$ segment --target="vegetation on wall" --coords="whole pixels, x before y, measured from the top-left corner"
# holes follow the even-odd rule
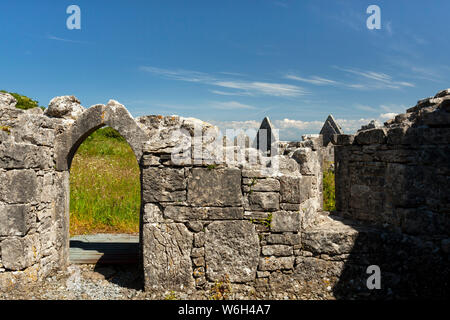
[[[16,108],[26,110],[34,108],[39,107],[44,110],[46,108],[42,106],[39,106],[39,102],[28,97],[17,93],[8,92],[4,90],[0,90],[0,92],[7,93],[11,94],[17,101]]]
[[[324,164],[323,179],[323,196],[324,210],[327,211],[332,211],[336,210],[335,203],[335,174],[331,162],[325,162]]]

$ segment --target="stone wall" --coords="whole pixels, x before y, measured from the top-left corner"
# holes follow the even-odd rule
[[[109,126],[118,131],[132,147],[141,170],[141,196],[140,237],[142,265],[146,289],[161,298],[171,291],[188,293],[190,297],[206,297],[218,286],[229,285],[233,298],[343,298],[448,297],[450,285],[449,194],[450,91],[446,90],[408,110],[380,128],[367,128],[354,135],[333,134],[327,146],[334,145],[337,211],[332,214],[322,211],[322,164],[327,155],[323,135],[306,137],[299,142],[277,142],[278,150],[251,148],[248,137],[228,138],[222,136],[217,128],[200,120],[175,116],[145,116],[134,119],[122,105],[115,101],[85,109],[75,97],[56,97],[44,113],[39,109],[17,110],[12,96],[0,92],[0,290],[15,290],[19,283],[40,280],[68,265],[69,233],[69,171],[73,156],[84,139],[100,127]],[[366,268],[376,264],[382,271],[382,290],[368,290]],[[336,130],[328,118],[327,137]],[[273,130],[267,118],[265,126]]]
[[[243,145],[227,145],[228,139],[221,136],[217,128],[200,120],[175,116],[146,116],[134,119],[123,106],[112,100],[106,105],[95,105],[85,110],[75,97],[56,97],[43,114],[39,108],[28,111],[15,109],[13,97],[2,93],[0,144],[0,233],[1,262],[0,277],[3,290],[26,278],[31,272],[34,280],[44,278],[52,272],[66,267],[68,263],[69,233],[69,169],[76,150],[88,135],[103,126],[109,126],[117,130],[131,146],[141,169],[142,198],[141,229],[142,258],[146,290],[164,293],[168,291],[201,291],[211,287],[218,281],[228,281],[232,284],[246,288],[255,286],[258,281],[266,281],[274,273],[292,273],[295,267],[295,258],[300,249],[301,230],[314,224],[321,207],[322,181],[318,141],[311,139],[285,146],[282,154],[269,156],[257,149],[249,147],[248,139]]]
[[[409,234],[419,234],[448,235],[450,228],[450,145],[450,94],[448,90],[444,90],[432,98],[422,100],[415,106],[385,123],[383,127],[359,131],[356,135],[337,135],[335,143],[338,145],[335,150],[336,164],[336,194],[337,210],[344,213],[346,217],[370,222],[379,225],[385,224]]]

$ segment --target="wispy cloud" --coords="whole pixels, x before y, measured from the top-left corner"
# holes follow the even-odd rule
[[[367,71],[350,68],[345,68],[334,66],[334,68],[347,73],[352,74],[357,76],[355,80],[362,80],[360,79],[366,80],[366,83],[356,85],[362,88],[387,89],[385,88],[395,89],[399,89],[403,87],[416,87],[413,83],[402,81],[394,81],[390,75],[384,73],[372,71]],[[352,86],[356,88],[355,85],[350,85]]]
[[[148,66],[141,66],[139,69],[146,72],[162,76],[166,78],[181,81],[192,82],[196,82],[207,85],[230,89],[237,90],[238,95],[265,95],[281,97],[295,97],[307,94],[308,92],[299,86],[281,83],[277,83],[256,81],[246,81],[215,76],[210,74],[201,72],[181,69],[173,70],[159,68]],[[231,95],[237,91],[230,92],[217,91],[214,92],[221,95]]]
[[[284,76],[287,79],[289,79],[304,82],[317,85],[335,85],[339,83],[336,81],[320,77],[316,76],[312,76],[311,78],[306,78],[291,74],[288,74]]]
[[[46,37],[47,39],[52,40],[65,42],[76,43],[84,44],[88,44],[88,42],[74,40],[62,38],[54,36],[50,34],[47,34]]]
[[[257,109],[256,107],[249,105],[240,103],[236,101],[229,101],[227,102],[213,102],[212,104],[212,108],[222,110],[231,110],[242,109],[253,110]]]

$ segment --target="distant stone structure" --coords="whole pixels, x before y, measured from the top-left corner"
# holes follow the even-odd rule
[[[320,132],[323,141],[322,158],[322,162],[334,163],[334,146],[333,141],[335,135],[345,134],[342,129],[331,114],[327,118]]]
[[[278,142],[278,155],[270,155],[245,139],[245,145],[231,144],[218,134],[217,128],[200,120],[175,116],[145,116],[134,119],[124,106],[115,101],[85,109],[74,96],[54,98],[45,112],[35,109],[24,111],[15,108],[15,98],[0,92],[0,290],[19,290],[20,283],[42,279],[68,266],[69,232],[69,178],[72,159],[81,143],[94,131],[104,126],[110,126],[119,132],[132,147],[141,170],[141,262],[145,280],[145,289],[163,297],[170,291],[190,293],[206,292],[222,281],[229,282],[232,290],[250,298],[297,298],[307,291],[318,297],[367,297],[388,298],[418,296],[448,298],[450,273],[449,261],[450,165],[450,89],[421,101],[413,108],[389,121],[382,127],[363,130],[354,135],[344,135],[330,114],[319,136],[310,136],[299,142]],[[326,148],[334,148],[337,212],[322,212],[322,173],[323,153]],[[368,268],[375,265],[381,270],[381,289],[369,289]],[[274,129],[266,118],[260,128]]]

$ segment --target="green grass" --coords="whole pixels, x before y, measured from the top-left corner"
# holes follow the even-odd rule
[[[331,163],[325,163],[324,165],[323,178],[323,196],[324,210],[327,211],[334,211],[336,210],[335,203],[335,176],[334,172],[330,170],[330,167]]]
[[[140,191],[140,185],[139,168],[133,152],[128,144],[117,132],[110,128],[104,128],[98,130],[89,136],[79,148],[73,160],[70,173],[70,235],[105,232],[130,233],[139,233]]]

